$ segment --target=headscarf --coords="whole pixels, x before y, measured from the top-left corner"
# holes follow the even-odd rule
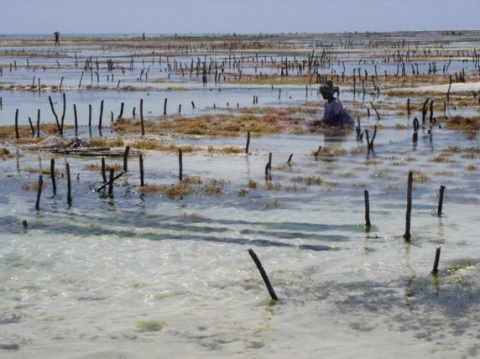
[[[337,93],[339,92],[339,88],[336,86],[334,86],[332,81],[330,80],[328,80],[328,81],[322,84],[321,83],[320,90],[321,92],[332,93],[332,94]]]

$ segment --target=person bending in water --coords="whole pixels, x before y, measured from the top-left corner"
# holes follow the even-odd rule
[[[324,126],[335,127],[352,127],[356,124],[353,119],[346,110],[343,106],[341,102],[338,98],[334,97],[334,94],[338,92],[339,88],[334,86],[332,81],[328,81],[320,86],[320,91],[322,96],[325,101],[324,108],[324,112],[323,119],[319,121],[314,121],[313,124],[316,127]]]

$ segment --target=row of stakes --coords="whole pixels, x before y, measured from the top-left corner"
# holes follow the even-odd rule
[[[127,146],[124,155],[124,171],[115,176],[113,169],[110,169],[110,176],[108,182],[105,173],[105,159],[102,157],[102,175],[104,184],[96,191],[100,191],[108,186],[108,193],[109,197],[113,197],[113,183],[127,171],[127,162],[129,151],[129,146]],[[411,236],[410,232],[412,196],[413,173],[409,171],[407,197],[406,230],[404,236],[405,241],[410,241]],[[256,265],[263,279],[272,300],[277,301],[278,298],[260,261],[253,250],[249,249],[249,253]],[[65,117],[66,103],[66,96],[63,92],[63,111],[60,121],[57,115],[51,98],[49,95],[49,101],[52,112],[54,115],[59,132],[63,135],[63,126]],[[67,202],[70,207],[72,204],[70,167],[69,163],[66,163],[67,187]],[[367,231],[370,227],[369,202],[369,195],[367,190],[365,190],[365,217]],[[377,131],[377,126],[375,126],[373,135],[370,140],[368,130],[365,131],[368,147],[368,153],[373,152],[373,144]],[[38,184],[36,207],[37,212],[40,208],[40,201],[43,185],[43,178],[40,174]],[[434,264],[432,274],[438,274],[438,266],[440,258],[441,246],[436,249]],[[441,186],[440,191],[437,215],[441,216],[445,186]],[[271,168],[272,154],[270,153],[268,162],[265,169],[265,177],[267,181],[271,180]],[[53,193],[56,196],[56,185],[54,171],[55,162],[53,158],[51,161],[51,174]],[[180,182],[183,178],[182,149],[179,149],[179,176]],[[142,135],[144,135],[143,112],[143,98],[140,102],[140,114]],[[141,186],[144,186],[143,158],[140,154],[140,168]],[[414,118],[414,129],[413,142],[416,142],[419,123],[418,119]],[[18,108],[15,117],[15,124],[16,138],[19,139],[18,120]],[[98,128],[102,129],[103,105],[103,101],[102,99]],[[426,108],[429,98],[423,103],[422,118],[424,124],[425,122]],[[358,120],[357,133],[357,140],[362,140],[363,136],[360,130],[360,120]],[[430,125],[433,121],[433,101],[430,101]],[[248,155],[250,140],[250,132],[248,132],[246,151]],[[40,110],[39,109],[37,121],[37,137],[39,134]],[[77,116],[76,105],[74,105],[75,123],[75,128],[77,128]],[[376,114],[378,119],[380,119],[378,112],[372,102],[370,103]],[[91,127],[91,104],[89,107],[89,127]],[[35,131],[31,119],[29,118],[30,125],[33,135]],[[167,99],[165,99],[164,106],[164,116],[166,113]],[[320,146],[314,157],[318,158],[321,148]],[[122,104],[119,117],[123,116],[123,102]],[[292,153],[286,163],[290,164],[293,155]],[[258,102],[258,97],[254,96],[254,104]],[[408,100],[407,105],[410,114],[410,101]],[[25,220],[23,226],[28,226]],[[193,100],[192,102],[193,109],[195,107]]]
[[[49,95],[49,101],[50,107],[55,119],[55,123],[59,134],[63,137],[66,112],[66,94],[63,92],[63,108],[61,114],[57,114],[52,98]],[[37,116],[36,127],[34,124],[30,116],[28,119],[31,131],[32,137],[40,137],[40,123],[41,113],[39,108],[37,111]],[[141,131],[142,136],[145,135],[144,113],[143,108],[143,99],[141,99],[139,107]],[[98,128],[100,132],[103,127],[104,100],[101,99],[98,122]],[[19,109],[16,109],[14,122],[15,124],[15,129],[16,139],[20,139],[19,124]],[[75,134],[78,132],[78,121],[77,108],[76,104],[73,104]],[[92,129],[92,105],[89,103],[88,128]],[[124,108],[124,103],[122,101],[120,108],[120,112],[116,119],[123,118]],[[163,115],[167,115],[167,98],[165,98],[164,103]],[[136,107],[134,107],[132,111],[132,116],[136,118]],[[192,108],[195,109],[195,105],[194,101],[191,101]],[[111,113],[111,123],[114,119],[113,111]],[[178,113],[181,114],[181,103],[179,106]],[[258,101],[258,97],[254,96],[254,102]],[[2,105],[2,99],[0,96],[0,109]]]
[[[103,180],[103,184],[95,192],[99,192],[103,190],[108,186],[108,196],[113,198],[113,186],[115,181],[128,171],[128,159],[130,147],[126,146],[123,159],[123,171],[116,175],[114,174],[114,170],[110,168],[109,179],[106,178],[106,172],[105,157],[101,159],[101,171]],[[406,228],[403,237],[405,241],[410,242],[411,236],[410,230],[411,226],[412,195],[413,187],[413,173],[411,170],[408,175],[407,198],[406,223]],[[252,249],[247,250],[258,269],[266,286],[272,300],[277,301],[278,297],[275,292],[267,274],[258,257]],[[365,225],[366,231],[369,231],[371,226],[369,193],[366,189],[364,192],[365,212]],[[70,164],[66,162],[67,192],[67,201],[69,206],[72,206]],[[445,186],[441,184],[439,194],[439,201],[436,214],[439,218],[442,215],[443,201]],[[35,208],[38,212],[40,209],[40,201],[43,185],[43,176],[39,175],[37,197]],[[51,164],[50,168],[53,192],[54,197],[56,194],[55,167],[55,160],[51,158]],[[265,168],[265,177],[266,181],[271,181],[272,157],[272,153],[269,153],[269,159]],[[440,246],[436,250],[432,274],[437,276],[441,250]],[[183,158],[182,151],[180,148],[178,153],[179,163],[179,180],[183,181]],[[144,186],[144,176],[143,157],[140,153],[139,157],[140,167],[140,186]],[[373,138],[368,141],[368,152],[373,151],[373,142],[376,132],[376,126]],[[246,148],[246,152],[248,155],[250,140],[250,132],[248,132]],[[290,165],[293,155],[291,153],[286,164]],[[321,145],[315,155],[317,160],[321,149]],[[26,219],[23,223],[25,228],[28,226]]]
[[[59,134],[63,136],[66,111],[66,95],[64,91],[63,96],[63,109],[60,118],[57,113],[51,96],[49,96],[49,102],[52,113],[53,113]],[[360,119],[356,119],[358,124],[356,128],[357,134],[357,140],[361,141],[364,133],[366,137],[368,146],[368,153],[373,152],[373,144],[377,131],[377,125],[374,126],[374,133],[370,140],[368,129],[363,133],[361,132]],[[433,101],[428,98],[423,102],[422,113],[422,126],[426,124],[427,106],[430,101],[429,133],[431,136],[431,127],[437,121],[433,116]],[[40,109],[37,110],[37,117],[36,130],[30,117],[28,118],[32,135],[33,138],[35,136],[40,137]],[[140,115],[141,135],[145,136],[145,128],[143,110],[143,99],[141,99],[139,107],[140,109]],[[104,100],[100,101],[100,110],[98,122],[98,128],[101,133],[102,128],[104,107]],[[413,121],[414,133],[412,142],[417,143],[419,124],[419,120],[415,117]],[[20,139],[19,128],[19,109],[17,109],[15,115],[15,127],[16,139]],[[78,133],[78,120],[76,104],[73,105],[74,115],[74,121],[75,133]],[[88,128],[92,129],[92,106],[89,104],[89,113]],[[116,119],[123,118],[124,108],[124,103],[122,102],[120,108],[120,112]],[[379,121],[380,116],[372,101],[370,101],[371,106],[375,112]],[[165,97],[163,115],[167,114],[167,99]],[[407,100],[408,114],[411,114],[410,105],[410,99]],[[253,96],[253,104],[258,104],[258,96]],[[246,153],[248,153],[248,149],[250,137],[250,131],[248,136]],[[137,115],[135,106],[132,113],[133,117]],[[113,122],[114,116],[112,110],[111,115],[111,121]],[[191,103],[193,109],[195,109],[195,105],[193,101]],[[179,105],[179,114],[181,111],[181,105]],[[367,108],[368,113],[370,113],[369,109]],[[0,106],[1,104],[1,96],[0,98]]]
[[[59,134],[63,137],[66,112],[66,95],[64,91],[62,95],[63,103],[63,108],[60,117],[55,109],[55,105],[50,95],[48,98],[50,107],[55,119],[55,123]],[[32,137],[40,137],[40,121],[41,113],[39,108],[37,111],[37,116],[36,127],[34,124],[31,117],[28,117],[28,119]],[[145,135],[144,115],[143,106],[143,99],[140,99],[140,103],[139,107],[141,131],[142,136]],[[100,109],[97,128],[101,131],[103,127],[104,100],[100,100]],[[16,109],[14,122],[15,128],[16,139],[20,139],[19,124],[19,109]],[[77,108],[76,104],[73,104],[75,134],[78,132],[78,121]],[[88,124],[88,128],[92,129],[92,105],[89,104]],[[117,119],[123,118],[124,109],[125,107],[123,101],[120,107],[120,111]],[[167,105],[168,99],[164,98],[163,115],[167,115]],[[253,96],[253,104],[258,104],[258,96]],[[136,118],[136,107],[134,107],[132,111],[132,116]],[[181,114],[182,106],[180,103],[178,109],[178,114]],[[1,96],[0,99],[0,110],[3,105]],[[192,108],[195,109],[195,105],[194,101],[191,101]],[[111,123],[114,119],[113,111],[111,113]],[[213,104],[214,108],[216,108],[216,104]],[[281,88],[278,93],[281,94]]]

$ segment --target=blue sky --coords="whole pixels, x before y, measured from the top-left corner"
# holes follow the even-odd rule
[[[480,28],[480,0],[275,0],[98,0],[0,0],[0,35],[19,33],[25,34],[58,32],[79,34],[102,33],[176,33],[180,34],[195,33],[274,33],[307,32],[382,31],[413,30],[471,30]]]

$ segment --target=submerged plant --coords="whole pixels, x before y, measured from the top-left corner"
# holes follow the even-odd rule
[[[264,189],[272,191],[279,191],[282,187],[281,183],[277,182],[273,182],[269,181],[265,183],[264,188]]]
[[[271,200],[265,201],[264,206],[266,208],[278,208],[280,205],[280,201],[277,199],[273,199]]]
[[[226,185],[228,181],[222,180],[211,179],[206,185],[203,189],[203,193],[208,196],[219,196],[223,193],[223,189]]]
[[[22,190],[27,191],[38,191],[39,187],[39,183],[37,182],[32,183],[34,184],[24,184],[21,186]],[[45,186],[44,184],[43,186]]]
[[[88,147],[121,147],[125,146],[125,143],[123,139],[119,137],[107,138],[101,137],[97,137],[89,140]]]
[[[256,189],[258,187],[258,183],[255,181],[250,179],[247,185],[248,188],[252,189]]]
[[[418,170],[414,170],[413,173],[413,180],[416,182],[426,182],[430,180],[430,178],[424,173]]]
[[[26,172],[33,173],[37,173],[45,175],[50,175],[51,172],[49,168],[39,168],[27,167],[24,169]]]
[[[140,321],[137,323],[137,327],[140,332],[156,332],[162,330],[166,323],[165,322],[155,321]]]
[[[123,169],[123,165],[119,163],[116,163],[112,164],[105,164],[105,171],[109,171],[112,169],[116,172],[120,171]],[[98,172],[102,171],[101,170],[101,165],[97,163],[95,164],[89,164],[84,166],[83,169],[87,171]]]
[[[7,148],[3,147],[4,148],[0,148],[0,158],[4,160],[7,159],[15,157]]]

